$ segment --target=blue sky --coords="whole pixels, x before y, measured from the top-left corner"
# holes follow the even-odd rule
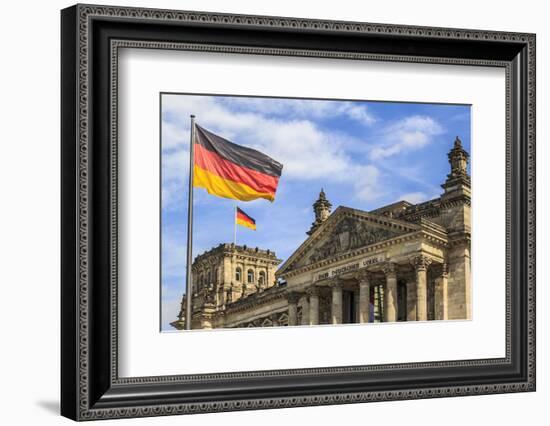
[[[449,169],[447,155],[456,136],[460,137],[466,150],[470,153],[470,106],[457,105],[358,101],[341,101],[164,94],[161,99],[162,137],[161,143],[162,181],[162,266],[162,330],[173,330],[169,325],[177,316],[185,286],[190,114],[195,114],[197,123],[209,130],[236,143],[260,150],[283,164],[283,171],[274,203],[261,199],[237,205],[256,220],[257,231],[238,226],[237,243],[274,250],[279,258],[284,260],[303,242],[313,220],[312,206],[322,187],[335,209],[339,204],[368,211],[402,199],[415,203],[438,197]],[[235,201],[208,195],[203,189],[194,188],[194,238],[193,257],[223,242],[233,242]]]

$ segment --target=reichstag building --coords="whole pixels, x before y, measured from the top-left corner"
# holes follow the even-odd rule
[[[230,244],[222,244],[198,256],[193,263],[192,329],[288,326],[354,323],[471,319],[470,247],[471,243],[471,181],[467,169],[469,156],[458,137],[448,155],[450,171],[442,185],[441,197],[418,204],[401,201],[367,212],[339,205],[333,212],[330,201],[322,190],[313,206],[314,220],[305,240],[283,264],[273,251]],[[170,324],[177,329],[185,329],[185,295],[178,319]]]

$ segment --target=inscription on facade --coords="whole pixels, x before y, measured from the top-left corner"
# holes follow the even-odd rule
[[[344,265],[331,269],[322,272],[317,275],[316,280],[322,280],[334,277],[349,272],[361,269],[380,262],[382,262],[385,260],[380,256],[373,256],[366,258]]]

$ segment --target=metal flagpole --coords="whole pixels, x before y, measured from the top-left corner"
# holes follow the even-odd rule
[[[190,115],[191,123],[190,139],[189,162],[189,169],[188,214],[187,243],[187,255],[186,278],[186,306],[185,327],[186,331],[191,329],[192,313],[192,293],[193,289],[192,280],[192,248],[193,226],[193,195],[194,161],[195,124],[195,115]]]
[[[234,209],[234,245],[236,246],[237,227],[237,205],[235,202]]]

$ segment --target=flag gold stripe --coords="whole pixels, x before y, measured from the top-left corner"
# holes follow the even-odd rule
[[[228,179],[223,178],[214,174],[195,165],[194,168],[194,186],[204,188],[208,193],[216,196],[244,201],[250,201],[259,198],[263,198],[270,201],[274,200],[274,193],[260,193],[244,183],[238,183]]]
[[[237,218],[236,222],[237,224],[248,228],[254,230],[256,230],[256,225],[250,222]]]

